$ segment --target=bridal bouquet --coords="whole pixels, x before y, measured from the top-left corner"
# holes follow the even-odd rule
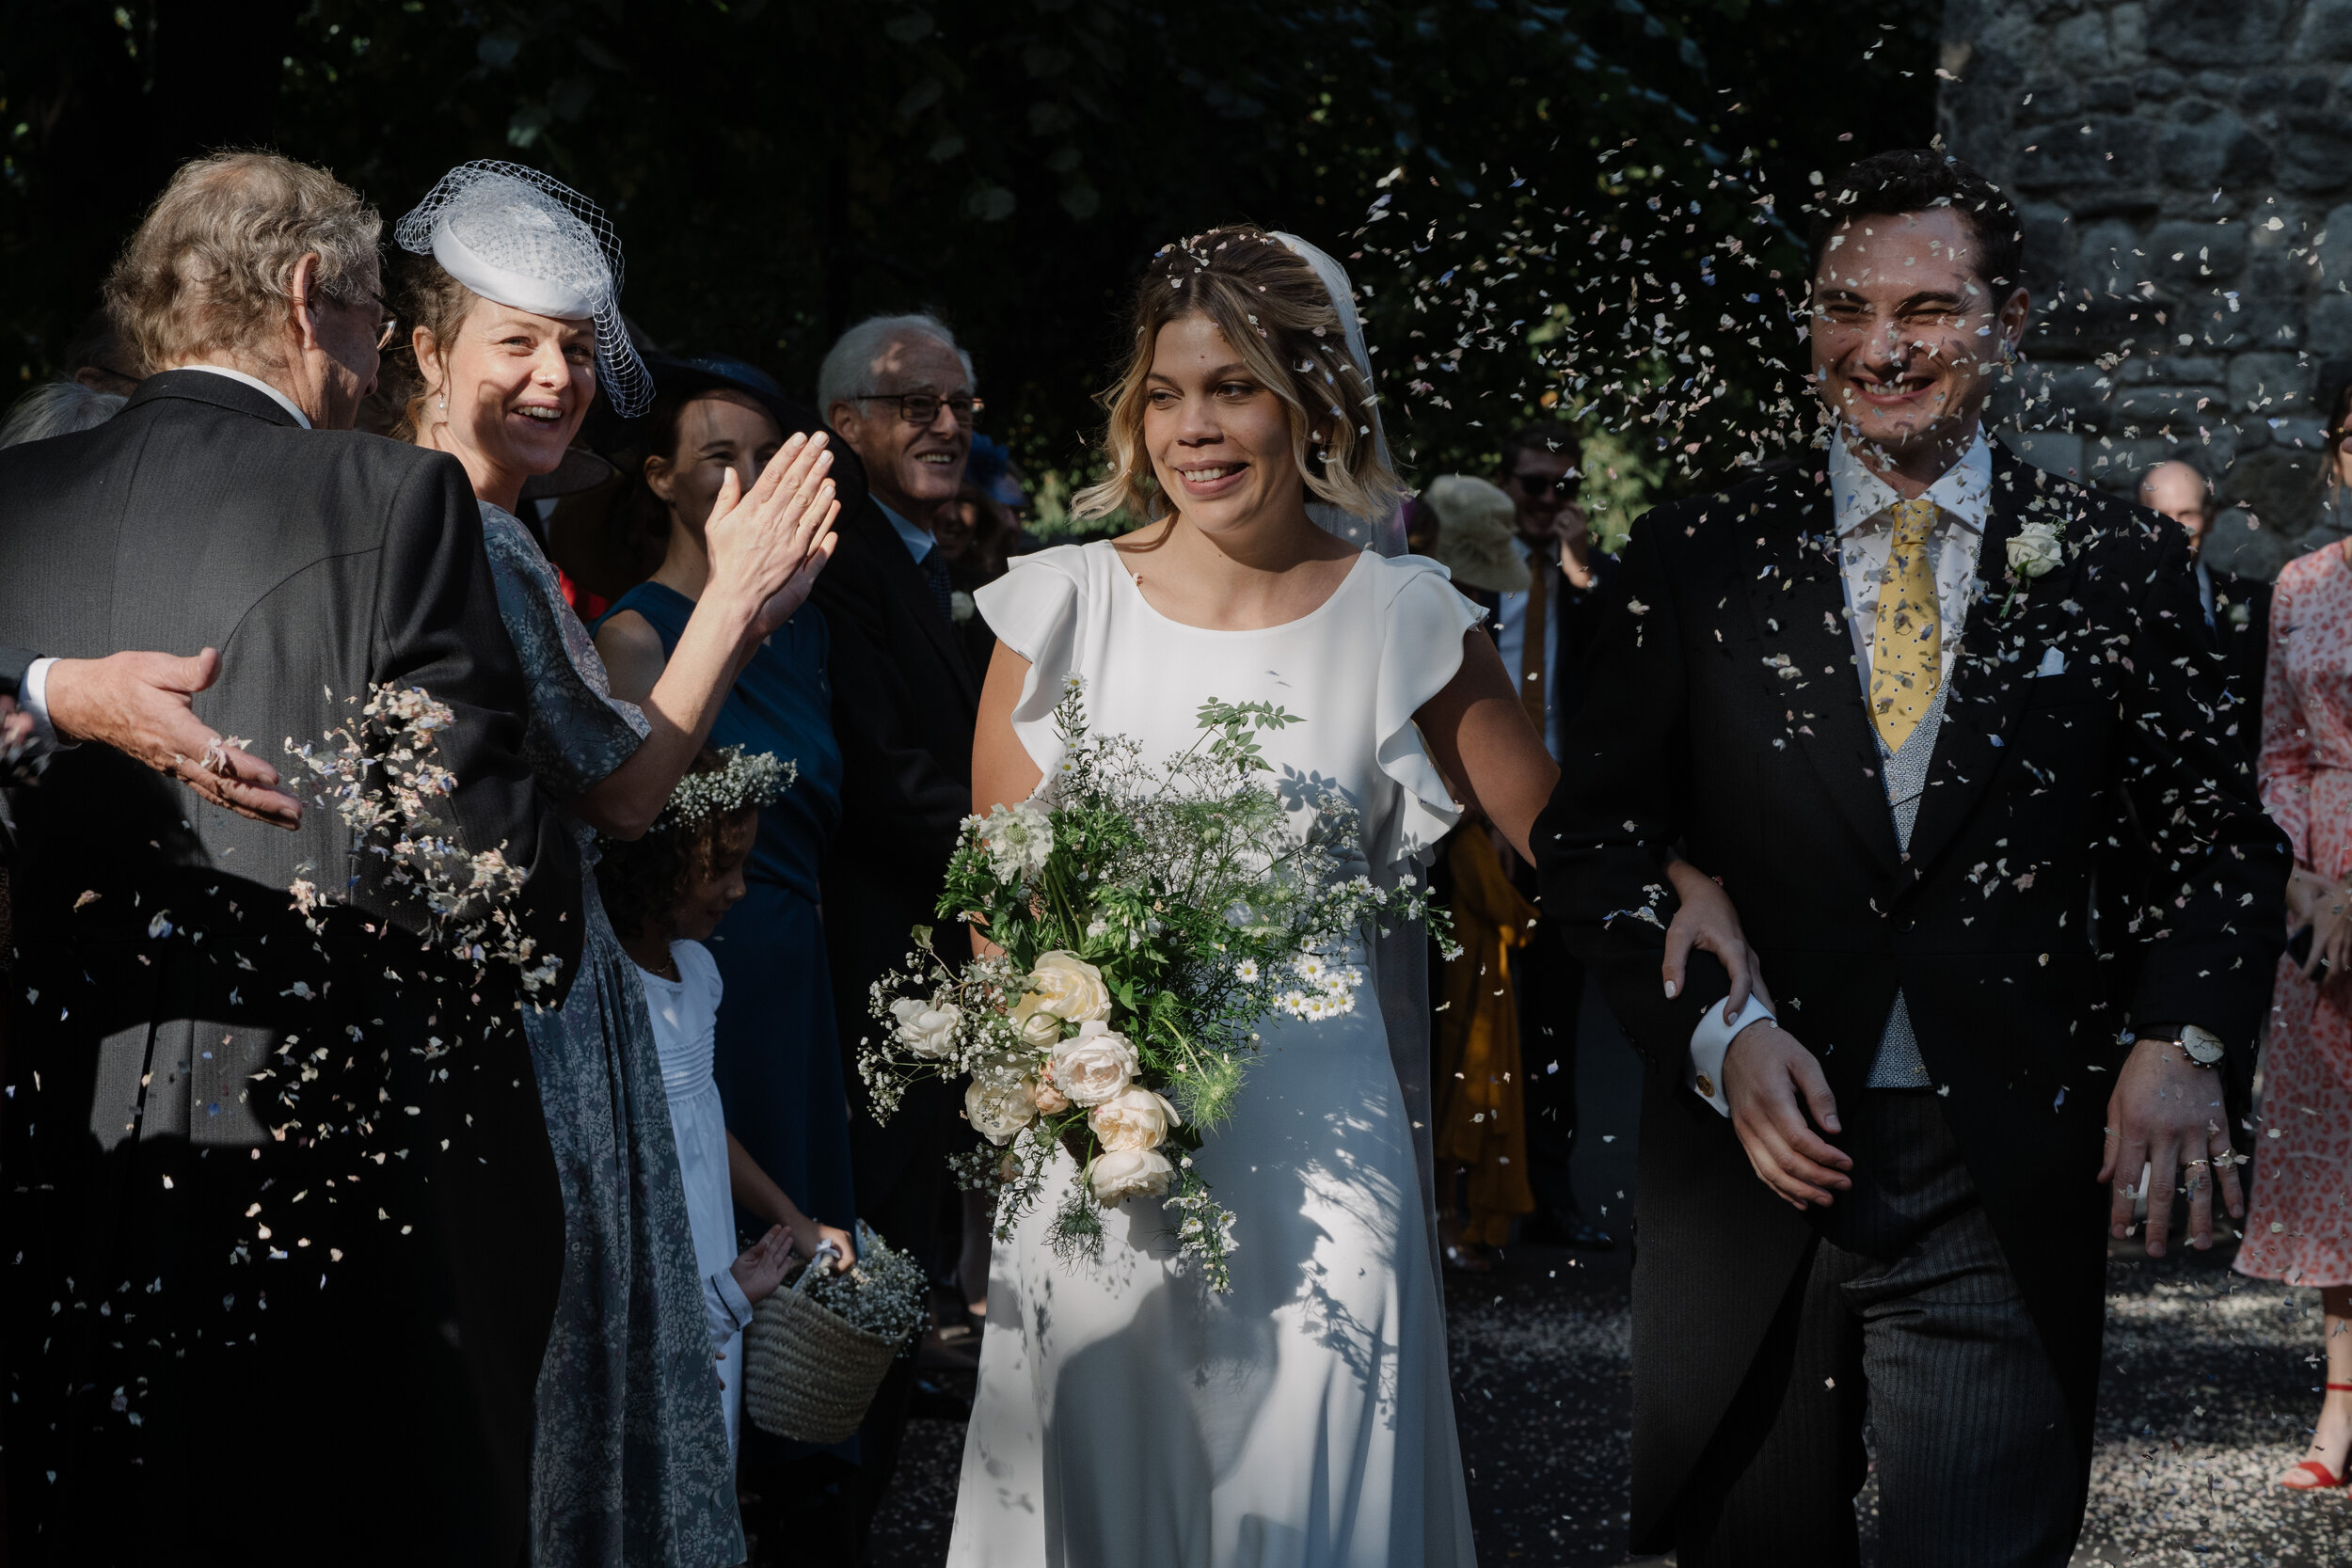
[[[1055,1149],[1067,1150],[1082,1172],[1050,1223],[1050,1242],[1063,1258],[1100,1252],[1103,1211],[1136,1197],[1160,1197],[1174,1213],[1179,1252],[1198,1259],[1213,1290],[1228,1289],[1234,1216],[1217,1205],[1191,1158],[1237,1103],[1261,1020],[1278,1012],[1316,1022],[1353,1012],[1364,974],[1349,959],[1375,924],[1443,918],[1410,875],[1389,890],[1348,869],[1361,861],[1356,811],[1336,790],[1309,797],[1303,829],[1267,782],[1258,735],[1300,721],[1272,704],[1203,704],[1199,740],[1175,757],[1148,767],[1134,740],[1091,733],[1074,679],[1054,713],[1065,758],[1033,800],[970,818],[948,867],[939,911],[977,927],[997,952],[953,969],[927,944],[873,988],[872,1011],[887,1030],[862,1049],[859,1066],[878,1116],[888,1116],[914,1081],[968,1076],[964,1116],[992,1145],[956,1162],[966,1185],[995,1188],[1000,1238],[1041,1197]]]

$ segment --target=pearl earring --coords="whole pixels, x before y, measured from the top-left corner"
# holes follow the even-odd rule
[[[447,401],[446,396],[442,396],[438,401],[437,406],[439,410],[445,412],[447,408]]]

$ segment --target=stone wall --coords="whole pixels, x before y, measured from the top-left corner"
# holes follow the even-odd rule
[[[2035,461],[2118,490],[2163,457],[2196,461],[2241,512],[2216,549],[2266,577],[2287,557],[2336,533],[2319,489],[2326,384],[2352,374],[2352,0],[1947,0],[1939,118],[1946,145],[1982,168],[2016,199],[2025,220],[2028,279],[2040,318],[2003,413],[2029,433],[2016,441]]]

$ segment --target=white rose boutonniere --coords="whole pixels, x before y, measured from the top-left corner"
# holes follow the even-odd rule
[[[2062,564],[2065,557],[2064,540],[2058,524],[2046,519],[2026,521],[2006,543],[2006,556],[2011,586],[2001,609],[2005,617],[2023,587]]]
[[[977,612],[976,599],[971,593],[958,590],[951,594],[951,617],[954,623],[961,625],[970,621]]]

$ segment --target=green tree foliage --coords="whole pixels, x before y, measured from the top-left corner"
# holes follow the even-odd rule
[[[1870,147],[1924,141],[1932,119],[1932,16],[1848,0],[1701,0],[1677,10],[1645,0],[1465,0],[1387,6],[1239,0],[977,0],[951,10],[890,0],[310,0],[305,6],[159,0],[122,8],[24,0],[0,24],[0,81],[10,135],[0,173],[0,327],[21,378],[40,375],[94,298],[98,275],[175,159],[210,145],[264,143],[333,168],[396,216],[453,162],[503,156],[543,166],[603,202],[623,234],[629,266],[624,307],[665,348],[740,354],[805,389],[831,334],[867,311],[930,306],[953,322],[977,359],[992,427],[1040,474],[1080,463],[1129,293],[1145,260],[1167,240],[1235,217],[1293,230],[1347,258],[1363,291],[1392,434],[1415,471],[1488,470],[1498,435],[1544,407],[1583,411],[1631,499],[1741,449],[1788,389],[1744,349],[1749,335],[1785,358],[1795,335],[1767,274],[1797,266],[1788,237],[1809,175]]]

